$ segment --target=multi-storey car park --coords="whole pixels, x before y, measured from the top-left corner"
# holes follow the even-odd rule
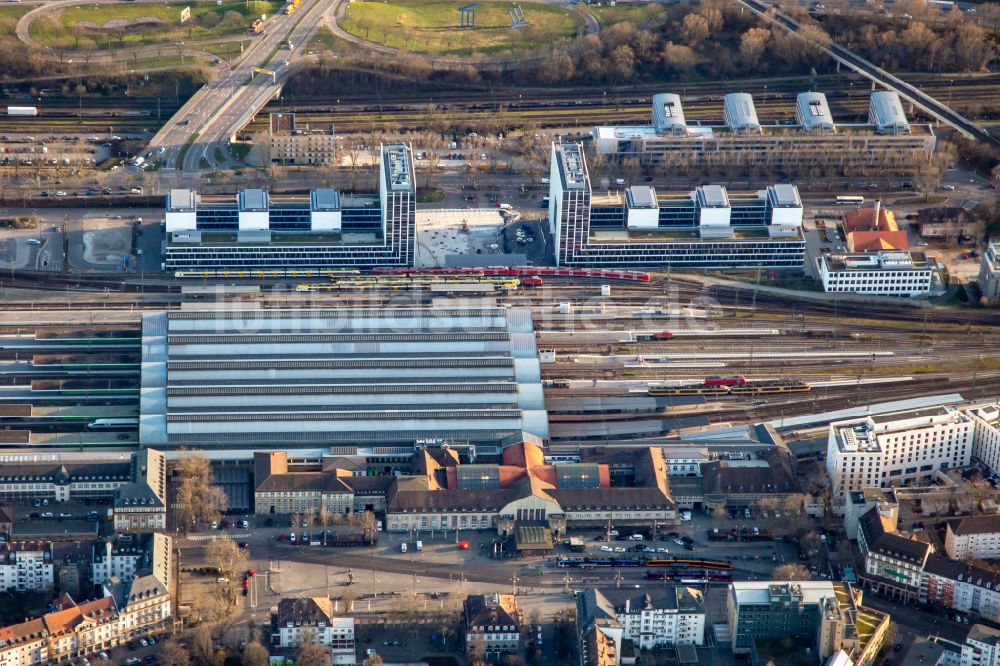
[[[805,245],[801,230],[803,207],[796,186],[788,184],[774,185],[755,192],[743,193],[729,192],[721,185],[706,185],[686,194],[659,194],[650,186],[632,186],[623,193],[594,194],[584,153],[580,144],[552,144],[549,207],[549,222],[557,266],[634,266],[667,265],[679,268],[768,268],[802,270]]]
[[[548,437],[548,423],[540,377],[540,368],[530,312],[522,308],[432,309],[390,308],[378,310],[238,311],[193,311],[146,314],[143,319],[143,389],[140,405],[140,445],[169,449],[188,445],[206,449],[246,449],[265,450],[337,446],[401,447],[411,454],[418,443],[477,445],[498,452],[503,443]]]
[[[761,124],[751,96],[745,93],[732,93],[724,97],[724,125],[690,125],[685,118],[680,97],[671,93],[655,95],[652,100],[652,124],[647,126],[598,126],[591,131],[597,152],[618,158],[637,157],[644,163],[680,167],[690,164],[706,167],[773,167],[790,172],[799,172],[812,167],[843,169],[861,167],[904,170],[924,165],[937,144],[931,125],[908,123],[897,93],[884,91],[871,94],[868,124],[838,124],[834,122],[825,94],[817,92],[801,92],[796,99],[796,124]]]
[[[170,190],[166,200],[165,227],[167,235],[164,270],[218,269],[305,268],[399,266],[412,266],[415,248],[415,179],[410,145],[386,144],[381,147],[379,193],[368,197],[342,196],[338,190],[315,189],[307,196],[273,196],[261,189],[242,190],[237,196],[211,196],[184,189]]]

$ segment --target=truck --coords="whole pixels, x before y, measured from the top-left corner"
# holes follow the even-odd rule
[[[38,116],[38,109],[34,106],[7,106],[7,114],[10,116]]]

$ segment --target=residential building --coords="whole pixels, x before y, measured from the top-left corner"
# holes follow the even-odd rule
[[[974,432],[974,457],[987,466],[994,475],[1000,473],[1000,403],[993,403],[969,409],[967,413],[971,416],[975,425]]]
[[[92,548],[92,579],[95,584],[104,584],[119,581],[130,581],[140,575],[154,575],[165,584],[169,584],[172,570],[172,538],[163,534],[120,534],[95,543]]]
[[[946,522],[944,548],[949,557],[958,560],[964,560],[969,558],[980,559],[994,559],[1000,557],[1000,515],[980,515],[966,517]]]
[[[971,238],[980,232],[980,220],[973,209],[961,206],[935,206],[917,210],[917,222],[919,236],[924,239],[939,239],[947,243],[952,243]]]
[[[678,268],[765,268],[802,270],[804,240],[801,230],[803,207],[796,186],[787,184],[772,185],[763,190],[745,193],[729,192],[721,185],[704,185],[687,194],[659,194],[649,186],[632,186],[624,193],[594,194],[582,144],[553,144],[551,152],[549,208],[548,217],[556,263],[561,266],[670,266]]]
[[[749,654],[753,662],[759,646],[773,640],[795,637],[811,640],[819,659],[826,659],[841,650],[846,652],[855,664],[868,666],[874,663],[883,645],[890,621],[888,614],[861,607],[862,594],[848,584],[825,581],[754,581],[731,583],[727,600],[727,616],[732,649],[735,654]]]
[[[495,594],[468,595],[463,605],[463,622],[467,653],[480,656],[488,660],[498,660],[507,654],[520,654],[522,620],[515,595]]]
[[[4,666],[34,666],[75,663],[102,650],[110,650],[135,638],[166,630],[170,616],[170,596],[164,585],[151,576],[142,576],[126,584],[118,583],[106,588],[103,598],[78,603],[66,594],[61,595],[44,616],[0,629],[0,663]]]
[[[624,629],[618,618],[615,606],[600,592],[593,588],[588,588],[575,594],[576,604],[576,624],[578,643],[581,647],[580,656],[580,666],[619,666],[623,652],[623,643],[630,641],[624,634]]]
[[[961,647],[959,666],[1000,666],[1000,632],[997,628],[981,624],[974,624],[970,628]]]
[[[138,575],[130,581],[114,581],[103,585],[104,594],[113,598],[120,616],[118,640],[123,643],[153,633],[157,633],[169,627],[171,615],[171,596],[168,584],[155,574]]]
[[[884,594],[910,601],[915,600],[919,595],[923,581],[924,570],[934,549],[931,544],[904,536],[897,532],[894,523],[880,512],[878,506],[873,506],[860,518],[857,536],[859,549],[865,562],[865,569],[860,575],[863,584]]]
[[[272,641],[275,646],[287,649],[294,649],[309,635],[317,643],[329,647],[335,665],[356,663],[355,623],[354,618],[338,614],[334,602],[325,597],[312,597],[310,598],[282,598],[272,616]]]
[[[920,597],[920,601],[930,605],[953,609],[995,622],[1000,621],[1000,575],[992,571],[940,556],[933,556],[928,559],[924,572]]]
[[[47,652],[49,663],[59,664],[72,662],[101,650],[108,650],[121,643],[121,614],[112,597],[105,597],[78,604],[64,594],[56,604],[58,609],[46,614],[42,619],[47,636]]]
[[[268,129],[269,155],[271,163],[286,165],[338,165],[338,139],[331,123],[327,129],[307,125],[298,125],[295,113],[270,113]]]
[[[4,666],[38,666],[49,663],[48,652],[48,633],[43,619],[39,618],[0,628],[0,663]]]
[[[974,423],[970,416],[953,406],[939,406],[831,423],[829,427],[827,458],[827,469],[834,495],[836,512],[842,512],[847,493],[869,487],[889,487],[932,475],[935,471],[969,465],[972,456]]]
[[[503,445],[529,437],[548,438],[548,425],[532,318],[529,308],[459,308],[387,307],[378,309],[273,310],[264,315],[253,309],[212,313],[184,311],[148,314],[143,317],[144,388],[140,401],[139,441],[144,447],[274,451],[301,449],[316,451],[309,458],[362,446],[375,447],[375,460],[397,455],[409,456],[428,445],[471,448],[484,454],[498,454]]]
[[[165,455],[155,449],[143,448],[133,454],[131,464],[131,483],[125,484],[115,490],[113,505],[113,521],[116,532],[140,532],[167,529],[167,468]]]
[[[234,196],[202,195],[187,189],[171,189],[166,196],[165,227],[167,234],[164,268],[169,271],[206,271],[246,269],[367,268],[378,266],[412,266],[414,261],[416,187],[410,146],[406,144],[384,144],[380,151],[379,192],[373,195],[344,195],[333,189],[314,189],[308,196],[272,195],[261,189],[242,190]]]
[[[893,530],[897,527],[899,511],[899,503],[893,491],[878,488],[866,487],[859,491],[851,491],[848,495],[844,513],[844,525],[847,538],[852,540],[857,539],[860,520],[871,508],[876,507],[880,515],[884,517]]]
[[[872,252],[848,254],[822,254],[816,259],[821,282],[825,292],[839,292],[881,296],[919,297],[928,295],[935,287],[935,261],[921,252],[885,251]]]
[[[894,173],[910,172],[927,164],[936,146],[936,138],[930,124],[908,124],[904,115],[898,132],[883,132],[889,126],[877,114],[866,127],[855,124],[838,126],[833,119],[825,95],[818,92],[802,92],[796,99],[796,127],[776,123],[764,124],[758,118],[751,95],[735,94],[724,96],[723,124],[686,121],[680,96],[670,93],[654,95],[652,99],[652,124],[636,126],[600,126],[593,129],[592,134],[596,151],[613,159],[638,158],[643,164],[660,165],[681,172],[692,167],[706,168],[715,165],[736,168],[751,168],[760,172],[771,169],[804,176],[817,170],[832,174],[850,169],[865,168]]]
[[[52,556],[52,544],[47,542],[12,542],[0,543],[0,591],[33,592],[52,592],[54,585],[54,566]]]
[[[595,599],[589,603],[596,603],[598,608],[613,608],[615,617],[622,630],[622,638],[630,640],[638,649],[647,650],[684,644],[704,645],[705,617],[704,598],[701,590],[682,586],[668,586],[656,589],[650,588],[641,594],[631,594],[618,590],[594,591]]]

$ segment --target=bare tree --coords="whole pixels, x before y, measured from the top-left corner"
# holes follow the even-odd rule
[[[330,659],[327,649],[317,641],[317,637],[315,633],[312,629],[307,627],[300,632],[299,644],[296,650],[296,657],[295,662],[297,666],[328,666]]]
[[[800,564],[794,563],[787,563],[774,569],[772,576],[772,580],[787,581],[801,581],[810,579],[810,572],[808,568]]]
[[[269,660],[269,652],[262,644],[255,640],[249,642],[243,652],[242,659],[243,666],[268,666]]]
[[[228,506],[228,501],[224,490],[213,483],[211,464],[201,451],[186,451],[177,464],[176,471],[178,479],[176,494],[176,514],[179,526],[186,531],[195,523],[217,521]]]
[[[164,666],[188,666],[191,660],[191,656],[185,647],[175,640],[170,640],[163,643],[157,651],[158,663]]]
[[[205,558],[212,566],[216,567],[220,574],[228,576],[233,576],[245,567],[246,561],[246,552],[242,549],[227,535],[210,542],[206,550]]]

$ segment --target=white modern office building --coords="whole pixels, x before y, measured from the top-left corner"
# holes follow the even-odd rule
[[[736,168],[777,168],[789,173],[805,174],[812,168],[840,170],[862,167],[906,171],[927,163],[936,146],[936,137],[930,124],[909,124],[897,99],[878,92],[871,96],[869,123],[837,124],[825,95],[820,91],[801,92],[796,98],[795,123],[761,122],[750,94],[736,93],[724,96],[721,122],[692,122],[686,118],[680,96],[672,92],[653,95],[650,125],[618,126],[598,126],[591,130],[596,151],[613,159],[634,157],[647,164],[662,164],[674,169],[690,166],[708,167],[722,164]]]
[[[189,189],[172,189],[166,195],[165,228],[167,234],[164,268],[171,271],[182,270],[348,268],[363,268],[379,266],[412,266],[415,249],[415,176],[410,145],[405,144],[384,144],[379,153],[379,192],[369,196],[347,195],[331,189],[316,189],[305,195],[273,195],[262,189],[244,189],[235,195],[201,195]]]
[[[816,259],[823,288],[827,292],[853,293],[871,295],[909,297],[927,296],[934,287],[935,266],[933,261],[920,252],[893,251],[880,251],[868,253],[838,254],[824,254]]]
[[[549,207],[549,223],[557,264],[564,266],[646,266],[667,265],[679,268],[765,268],[801,270],[804,252],[804,241],[801,230],[803,206],[795,185],[774,185],[754,192],[734,193],[719,185],[706,185],[686,194],[661,194],[647,186],[632,186],[623,193],[596,194],[592,190],[586,158],[581,144],[552,144]]]
[[[835,499],[835,508],[843,509],[847,493],[869,487],[888,487],[923,476],[927,477],[937,470],[966,466],[971,462],[975,424],[969,415],[955,407],[939,406],[831,423],[828,432],[827,469]]]

